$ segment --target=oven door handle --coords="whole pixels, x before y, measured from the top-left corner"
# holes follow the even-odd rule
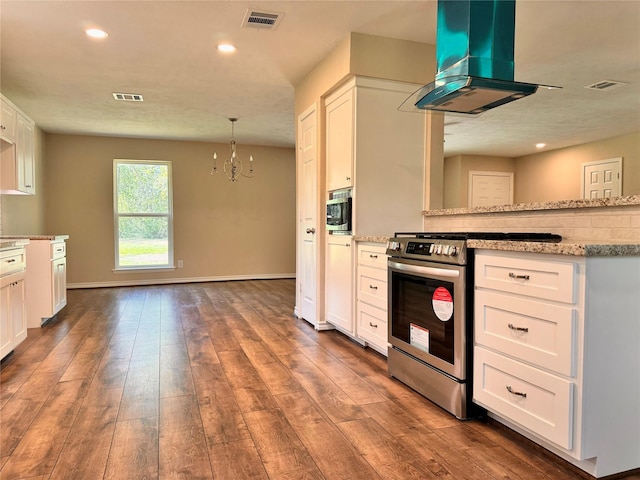
[[[424,275],[433,275],[441,277],[456,278],[460,277],[460,272],[457,270],[453,270],[429,267],[395,262],[393,261],[389,261],[388,264],[389,267],[397,270],[410,273],[414,273]]]

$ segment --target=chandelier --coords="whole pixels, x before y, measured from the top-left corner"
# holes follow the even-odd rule
[[[249,155],[249,169],[247,173],[243,173],[243,166],[242,162],[238,157],[236,151],[236,142],[234,136],[234,125],[238,118],[228,118],[232,126],[232,133],[230,142],[230,151],[229,158],[224,161],[223,170],[227,177],[232,182],[237,182],[240,176],[248,178],[252,178],[254,176],[253,163],[253,157]],[[210,174],[213,175],[218,172],[217,165],[217,153],[214,151],[213,158],[213,165]]]

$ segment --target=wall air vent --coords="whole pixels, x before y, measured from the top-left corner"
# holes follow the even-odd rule
[[[245,14],[242,24],[242,28],[251,28],[276,30],[284,14],[272,12],[259,12],[248,9]]]
[[[610,80],[603,80],[587,86],[584,88],[601,91],[606,91],[611,90],[624,85],[627,85],[627,83],[614,81]]]
[[[120,101],[127,101],[142,102],[144,97],[140,94],[122,93],[112,93],[113,96],[115,100]]]

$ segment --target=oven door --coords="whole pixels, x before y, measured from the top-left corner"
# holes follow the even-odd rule
[[[466,323],[465,266],[451,265],[396,258],[391,257],[388,261],[389,289],[389,309],[388,336],[389,342],[392,346],[413,356],[449,375],[461,381],[466,381]]]

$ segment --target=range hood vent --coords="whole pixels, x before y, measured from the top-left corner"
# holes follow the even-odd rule
[[[515,0],[438,0],[436,44],[437,73],[434,82],[421,88],[403,103],[400,110],[431,110],[475,115],[504,104],[531,95],[537,91],[539,85],[514,81]]]

